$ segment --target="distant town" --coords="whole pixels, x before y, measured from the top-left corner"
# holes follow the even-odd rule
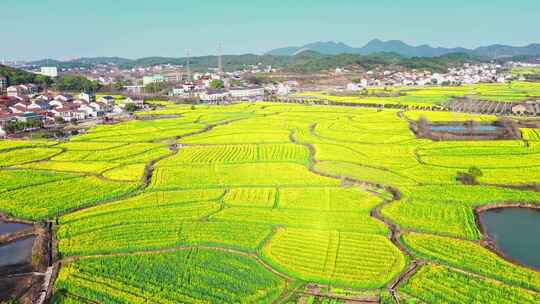
[[[61,68],[50,66],[35,67],[15,62],[8,63],[33,74],[42,76],[53,81],[61,77],[73,77],[87,81],[93,85],[88,88],[81,87],[79,92],[65,91],[39,83],[11,84],[9,77],[0,75],[0,137],[41,128],[54,128],[67,123],[75,124],[86,121],[99,119],[108,121],[131,112],[145,108],[144,100],[149,98],[166,99],[178,102],[220,104],[247,101],[259,101],[289,96],[295,93],[305,91],[326,91],[355,93],[370,88],[441,86],[457,86],[482,83],[503,83],[526,80],[524,75],[512,73],[514,69],[540,68],[540,64],[524,62],[500,62],[465,63],[448,68],[446,73],[433,72],[427,69],[387,68],[376,67],[370,70],[340,67],[322,72],[308,74],[292,73],[264,64],[247,65],[244,69],[225,72],[221,56],[218,56],[214,67],[205,72],[191,71],[189,58],[184,65],[161,64],[123,69],[115,63],[99,64],[90,68],[81,67]]]

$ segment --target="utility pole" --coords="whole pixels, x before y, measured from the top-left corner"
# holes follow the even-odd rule
[[[224,73],[222,58],[222,46],[220,42],[218,49],[218,75],[222,76]]]
[[[186,51],[187,54],[186,59],[186,72],[188,80],[191,80],[191,76],[190,63],[190,53],[189,49],[187,50]]]

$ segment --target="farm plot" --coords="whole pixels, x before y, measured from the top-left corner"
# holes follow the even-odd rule
[[[309,153],[305,147],[293,144],[253,144],[245,145],[202,146],[188,147],[183,147],[177,155],[159,163],[161,167],[166,166],[174,166],[180,164],[202,164],[225,163],[267,162],[295,162],[307,165],[308,161]]]
[[[138,187],[137,183],[114,182],[104,181],[98,178],[89,176],[87,177],[64,179],[57,181],[38,185],[6,192],[0,194],[0,205],[3,210],[17,217],[28,219],[37,220],[55,216],[62,213],[75,209],[83,207],[87,207],[102,202],[121,197],[133,191]]]
[[[38,161],[52,157],[62,152],[62,150],[57,148],[41,148],[18,149],[3,151],[0,154],[0,168]]]
[[[411,230],[472,239],[480,239],[480,233],[477,229],[473,208],[480,205],[500,203],[511,201],[527,203],[540,202],[540,194],[536,192],[516,190],[485,186],[443,185],[433,185],[431,186],[419,186],[407,188],[403,193],[403,199],[386,206],[382,210],[382,214],[401,226]]]
[[[233,207],[225,209],[210,218],[221,221],[239,221],[257,224],[266,224],[272,226],[281,226],[294,227],[308,229],[314,229],[329,230],[334,229],[344,231],[354,231],[366,233],[383,234],[387,234],[388,230],[383,223],[374,219],[367,214],[363,214],[359,212],[349,212],[339,211],[323,212],[314,210],[284,209],[259,208],[245,207]]]
[[[86,142],[71,142],[60,144],[64,152],[54,155],[51,160],[37,161],[15,166],[16,167],[31,170],[45,170],[53,172],[69,172],[87,174],[98,176],[115,181],[140,181],[144,175],[146,164],[152,161],[171,154],[170,150],[162,144],[141,143],[123,144],[116,144],[85,141]],[[108,148],[103,149],[102,145]]]
[[[265,225],[245,223],[241,221],[210,221],[193,219],[193,211],[191,215],[178,213],[178,221],[174,218],[167,220],[163,218],[158,220],[135,223],[131,222],[121,223],[111,227],[103,227],[97,230],[89,229],[85,231],[77,224],[70,225],[62,231],[59,247],[64,256],[92,255],[101,254],[128,253],[149,250],[173,249],[184,246],[207,246],[233,249],[246,252],[255,252],[260,244],[271,234],[271,227]],[[96,218],[99,226],[107,223],[100,218]],[[168,210],[162,209],[160,210],[178,212],[178,210]]]
[[[109,162],[98,161],[88,162],[84,162],[58,161],[47,161],[43,162],[39,162],[23,165],[17,166],[17,168],[39,170],[43,170],[63,172],[90,173],[98,174],[106,170],[109,170],[119,165]]]
[[[57,145],[58,143],[54,141],[31,140],[3,140],[1,141],[0,142],[0,151],[4,152],[8,150],[23,148],[46,147]]]
[[[275,206],[279,202],[278,191],[276,188],[233,188],[228,191],[224,198],[225,205],[234,206],[242,206],[263,207],[267,207],[269,208]]]
[[[314,168],[319,171],[328,173],[340,178],[344,178],[348,177],[364,181],[395,186],[416,185],[417,181],[409,177],[380,166],[364,165],[347,162],[333,161],[323,161],[316,164]]]
[[[308,171],[304,166],[292,163],[249,163],[247,164],[226,164],[204,165],[194,165],[190,164],[171,167],[162,167],[160,163],[154,172],[151,189],[158,190],[200,188],[217,188],[251,186],[304,186],[308,185],[315,186],[332,186],[339,185],[339,181],[337,180],[316,175]]]
[[[191,303],[195,302],[228,303],[272,303],[286,286],[286,282],[269,271],[249,257],[219,251],[195,249],[171,253],[153,254],[87,259],[75,262],[62,268],[56,284],[56,303],[69,303],[71,295],[92,301],[104,303],[140,303],[144,302],[161,303]]]
[[[122,201],[98,206],[63,216],[60,220],[62,224],[58,232],[59,244],[62,253],[68,255],[85,255],[101,253],[128,252],[153,249],[172,248],[179,246],[194,245],[202,245],[228,247],[246,251],[253,251],[270,233],[270,226],[245,223],[240,220],[233,222],[212,222],[202,219],[208,215],[220,209],[220,200],[225,191],[217,189],[215,190],[201,190],[166,192],[150,192]]]
[[[330,285],[347,285],[359,288],[379,288],[389,281],[405,267],[405,258],[401,252],[391,244],[389,240],[382,236],[340,232],[336,231],[318,231],[287,228],[280,229],[263,250],[263,255],[271,264],[279,269],[308,281],[323,282]]]
[[[367,213],[380,203],[381,199],[356,187],[342,188],[324,187],[326,188],[312,188],[308,189],[302,188],[283,188],[279,190],[279,200],[278,204],[280,209],[295,209],[306,210],[329,211],[344,211],[365,212]]]
[[[231,144],[260,143],[289,143],[289,132],[283,131],[272,131],[264,130],[258,131],[237,129],[231,128],[226,129],[216,128],[216,130],[209,133],[205,133],[189,137],[182,140],[183,143],[192,144],[218,144],[222,145]]]
[[[131,128],[116,130],[112,130],[91,132],[80,136],[73,139],[73,141],[93,141],[119,143],[130,143],[153,142],[186,135],[189,134],[202,131],[207,126],[202,124],[187,123],[183,124],[166,126],[156,126],[152,127],[147,125],[135,126]]]
[[[161,155],[165,155],[170,152],[163,144],[138,143],[134,143],[132,144],[124,145],[103,150],[93,150],[89,149],[85,150],[81,150],[82,144],[76,149],[68,148],[68,151],[52,159],[54,160],[61,161],[104,161],[127,162],[134,162],[134,159],[141,159],[146,157],[147,161],[157,158]],[[84,142],[87,146],[91,142]]]
[[[42,184],[45,184],[61,180],[67,180],[71,178],[76,178],[81,176],[77,174],[62,173],[42,171],[30,170],[3,170],[1,171],[2,178],[2,182],[0,186],[0,193],[13,190],[25,188]]]
[[[506,303],[510,304],[517,303],[538,303],[538,295],[520,288],[500,283],[492,280],[469,276],[463,273],[454,271],[442,266],[425,265],[405,284],[399,290],[418,299],[423,302],[432,303]]]
[[[526,168],[540,167],[540,149],[532,149],[522,148],[520,149],[511,149],[506,153],[501,149],[485,149],[484,154],[467,154],[465,149],[460,151],[457,149],[453,149],[453,154],[441,154],[432,150],[428,153],[421,151],[419,154],[422,162],[428,165],[452,168],[465,169],[475,166],[481,169],[514,169],[518,170]]]
[[[540,291],[540,273],[534,271],[511,263],[503,259],[494,253],[475,243],[467,241],[439,236],[415,233],[409,233],[403,236],[404,243],[410,248],[419,256],[455,267],[459,268],[511,284],[523,287],[531,290]]]

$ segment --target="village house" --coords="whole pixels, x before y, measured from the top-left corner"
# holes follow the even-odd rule
[[[97,115],[98,116],[102,116],[104,112],[109,112],[115,106],[113,105],[109,105],[105,103],[101,102],[93,102],[88,105],[92,108],[93,108]]]
[[[136,107],[141,108],[144,106],[144,101],[142,100],[134,100],[128,97],[121,102],[119,106],[122,108],[124,108],[129,104],[134,104]]]
[[[90,105],[86,103],[85,104],[81,104],[78,108],[79,111],[85,113],[85,118],[92,117],[98,117],[98,110],[97,110]],[[101,112],[100,110],[99,112]]]
[[[80,111],[76,108],[72,106],[67,104],[63,104],[62,107],[58,107],[54,109],[51,111],[54,115],[56,117],[60,117],[66,121],[71,122],[69,121],[78,120],[82,120],[86,118],[86,116],[85,112],[81,111]]]
[[[62,102],[69,102],[73,101],[73,96],[69,95],[65,95],[65,94],[63,95],[58,95],[54,97],[54,101],[55,100]]]
[[[34,94],[38,92],[38,88],[36,85],[32,84],[23,84],[25,85],[21,85],[9,86],[7,89],[7,96],[17,97],[18,95],[19,97],[28,96]]]
[[[101,96],[98,101],[106,104],[112,106],[115,104],[115,100],[114,97],[110,96]]]
[[[83,92],[78,95],[78,99],[83,100],[89,103],[94,102],[96,101],[96,97],[94,93],[87,92]]]

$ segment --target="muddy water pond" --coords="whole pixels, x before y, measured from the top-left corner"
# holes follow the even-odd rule
[[[482,212],[479,215],[484,231],[503,253],[509,257],[523,264],[536,269],[540,269],[540,210],[527,208],[503,208],[499,209],[494,209]]]
[[[32,227],[32,225],[20,223],[0,221],[0,235],[7,234],[8,234],[26,229]]]
[[[0,246],[0,269],[13,266],[20,265],[30,264],[32,261],[32,248],[36,237],[31,237],[22,239]]]
[[[498,131],[503,128],[493,125],[481,124],[474,126],[474,128],[470,128],[463,124],[437,124],[435,125],[431,125],[427,128],[432,131],[439,132],[462,133],[468,132],[477,133],[493,133]]]

